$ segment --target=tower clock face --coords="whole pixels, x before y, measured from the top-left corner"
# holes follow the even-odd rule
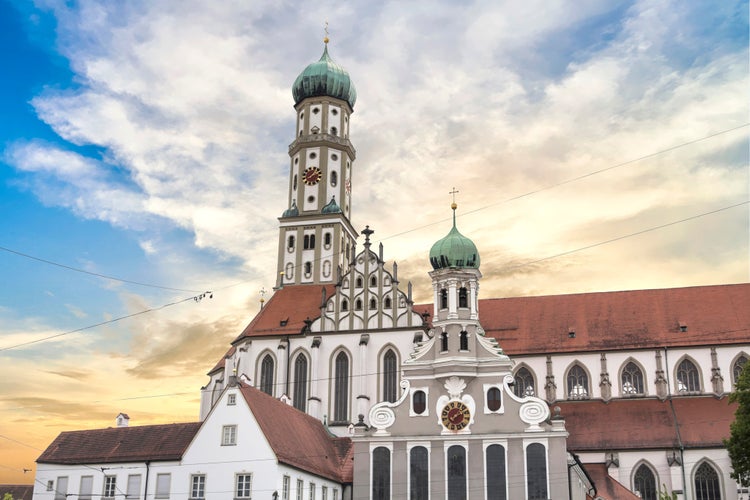
[[[456,431],[462,430],[469,424],[471,417],[471,413],[468,407],[463,403],[459,401],[449,401],[443,408],[441,412],[441,418],[443,426],[449,430]]]
[[[303,179],[305,184],[310,186],[315,185],[321,180],[322,174],[321,170],[317,167],[308,167],[303,173]]]

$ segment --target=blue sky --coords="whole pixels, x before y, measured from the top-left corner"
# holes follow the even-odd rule
[[[107,426],[119,411],[127,411],[138,424],[196,419],[198,388],[227,345],[258,309],[259,290],[274,286],[278,217],[287,206],[288,150],[295,128],[291,84],[302,69],[321,55],[324,20],[330,21],[330,56],[350,72],[359,93],[352,121],[352,140],[357,151],[353,188],[353,226],[370,225],[402,278],[413,281],[417,301],[431,301],[426,252],[448,230],[450,190],[457,187],[461,232],[475,240],[482,257],[482,297],[687,286],[748,281],[748,2],[641,2],[593,1],[561,2],[333,2],[115,2],[38,0],[0,3],[1,78],[0,169],[0,262],[4,285],[0,290],[0,349],[175,303],[165,308],[75,334],[0,352],[0,362],[10,370],[7,393],[0,402],[0,434],[42,449],[59,430]],[[23,480],[17,469],[31,465],[37,451],[0,438],[0,457],[17,456],[13,463],[0,463],[0,479]],[[153,285],[149,287],[95,277],[24,257],[8,250],[95,273]],[[214,290],[214,299],[180,302],[204,290]],[[153,400],[122,400],[170,393],[181,395]]]

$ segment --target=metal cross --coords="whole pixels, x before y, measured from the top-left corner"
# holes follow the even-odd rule
[[[453,187],[451,192],[448,193],[451,194],[453,198],[453,203],[455,203],[455,194],[459,193],[459,191],[454,188],[456,187]]]

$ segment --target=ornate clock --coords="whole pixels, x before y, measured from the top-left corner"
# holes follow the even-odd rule
[[[443,426],[448,429],[454,431],[458,431],[463,429],[469,424],[471,417],[471,413],[468,407],[461,401],[449,401],[443,408],[441,412],[441,418]]]
[[[317,167],[308,167],[303,173],[303,179],[305,184],[311,186],[316,184],[322,179],[322,174],[321,170]]]

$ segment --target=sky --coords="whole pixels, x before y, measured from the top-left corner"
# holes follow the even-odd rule
[[[477,244],[482,264],[481,298],[692,286],[750,281],[749,207],[748,1],[482,1],[348,2],[137,0],[126,2],[40,0],[36,2],[0,0],[0,269],[3,284],[0,288],[0,483],[32,483],[35,459],[60,431],[112,427],[119,411],[130,414],[132,426],[198,420],[200,387],[231,341],[258,311],[263,290],[268,301],[275,283],[279,216],[288,207],[289,161],[287,146],[294,140],[295,114],[290,88],[298,73],[321,56],[327,20],[330,57],[349,71],[358,91],[349,134],[358,156],[353,166],[352,222],[358,230],[370,225],[388,263],[398,262],[401,282],[412,281],[416,302],[430,302],[428,248],[450,230],[450,190],[457,189],[458,229]]]

